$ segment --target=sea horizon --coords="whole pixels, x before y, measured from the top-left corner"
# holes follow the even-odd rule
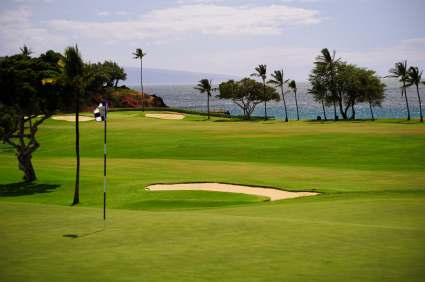
[[[154,94],[162,98],[165,104],[171,108],[177,108],[205,112],[207,111],[206,100],[206,95],[193,88],[197,85],[185,83],[181,84],[176,83],[174,84],[145,84],[144,89],[147,94]],[[375,118],[405,118],[407,115],[405,100],[401,95],[400,85],[396,80],[390,79],[382,79],[386,84],[385,97],[381,107],[373,107]],[[324,118],[321,104],[313,100],[312,96],[307,93],[309,82],[299,81],[297,95],[299,107],[300,119],[307,120],[316,119],[318,115]],[[223,110],[229,111],[231,115],[242,115],[241,109],[234,104],[231,100],[225,100],[217,98],[217,93],[213,93],[210,102],[210,107],[212,111]],[[412,118],[419,118],[419,111],[417,95],[415,87],[410,87],[406,90]],[[269,116],[278,119],[284,119],[283,103],[282,100],[278,102],[267,102],[267,112]],[[296,119],[296,111],[294,94],[292,92],[285,95],[288,112],[288,118],[293,120]],[[370,114],[369,107],[367,103],[360,103],[355,105],[356,119],[370,119]],[[263,104],[258,104],[252,116],[264,116],[264,109]],[[326,114],[328,119],[334,119],[334,114],[333,106],[326,106]],[[140,86],[134,85],[128,85],[129,88],[140,91]],[[420,86],[421,99],[424,100],[423,93],[424,87]],[[347,111],[351,116],[351,108]],[[337,115],[341,118],[338,108]]]

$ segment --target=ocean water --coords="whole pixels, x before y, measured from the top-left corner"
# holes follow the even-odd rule
[[[162,97],[167,106],[207,112],[206,101],[206,95],[194,89],[194,85],[146,85],[144,88],[147,93],[154,94]],[[381,107],[374,107],[374,113],[376,118],[406,118],[407,112],[404,97],[401,96],[400,86],[397,81],[389,80],[385,82],[387,86],[385,93],[386,97]],[[307,92],[309,84],[299,82],[297,95],[301,119],[314,119],[318,116],[323,116],[321,105],[313,100],[311,96]],[[224,100],[217,98],[214,92],[210,100],[210,108],[213,110],[228,110],[233,115],[242,115],[242,110],[229,100]],[[410,87],[407,91],[408,100],[412,118],[419,118],[419,110],[417,94],[415,87]],[[283,105],[282,101],[278,102],[271,102],[267,104],[268,111],[268,115],[280,119],[284,119]],[[285,95],[286,99],[289,119],[296,119],[296,112],[295,101],[293,93]],[[368,104],[359,104],[355,106],[356,114],[356,118],[370,118],[370,114]],[[264,116],[264,104],[259,104],[254,112],[255,116]],[[333,118],[333,107],[326,107],[327,118]],[[422,101],[425,100],[424,94],[425,88],[421,86],[420,91]],[[135,86],[131,88],[139,90],[139,87]],[[352,110],[349,110],[350,115]]]

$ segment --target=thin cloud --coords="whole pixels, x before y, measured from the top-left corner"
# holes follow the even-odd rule
[[[70,32],[89,38],[116,40],[152,39],[159,40],[174,38],[180,38],[194,33],[210,35],[235,36],[281,35],[287,27],[299,25],[310,25],[320,23],[321,19],[318,11],[280,5],[258,6],[244,6],[236,7],[208,4],[199,4],[195,5],[186,5],[170,8],[153,10],[137,19],[121,21],[100,22],[63,20],[53,20],[48,23],[50,28],[66,32]]]
[[[225,1],[223,0],[178,0],[177,3],[178,4],[206,4],[217,3],[221,3]]]
[[[410,39],[403,40],[393,46],[371,49],[363,52],[353,51],[345,51],[339,53],[339,56],[351,63],[357,64],[360,66],[367,67],[375,70],[382,75],[388,74],[388,70],[393,66],[395,62],[407,60],[409,65],[419,66],[421,69],[425,68],[425,38],[412,38]]]
[[[108,11],[100,11],[95,14],[98,16],[102,16],[100,17],[109,16],[112,14]]]
[[[31,9],[27,7],[18,7],[17,9],[0,11],[0,24],[2,28],[0,30],[0,42],[2,42],[0,50],[4,54],[16,53],[20,49],[18,48],[25,44],[32,48],[35,51],[43,51],[63,45],[65,42],[65,37],[53,33],[45,27],[34,25],[31,20],[32,14]]]
[[[114,12],[108,11],[100,11],[96,12],[96,15],[102,17],[115,16],[113,15],[118,16],[123,16],[128,15],[128,12],[124,11],[112,11]]]

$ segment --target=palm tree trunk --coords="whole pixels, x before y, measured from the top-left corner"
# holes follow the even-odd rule
[[[368,100],[371,117],[371,120],[374,121],[375,120],[373,111],[371,103],[370,98]]]
[[[341,114],[343,119],[345,120],[349,119],[348,118],[347,112],[343,110],[343,103],[342,94],[340,93],[337,98],[338,98],[338,103],[340,111]]]
[[[331,65],[331,70],[330,74],[331,78],[331,93],[333,102],[334,110],[334,120],[336,121],[338,119],[336,109],[336,105],[335,100],[337,96],[337,91],[335,87],[334,80],[333,65]],[[339,100],[340,104],[340,111],[342,111],[341,108],[342,108],[341,103]]]
[[[266,121],[268,119],[267,114],[267,108],[266,93],[266,88],[265,81],[263,78],[263,87],[264,103],[264,117]]]
[[[142,61],[143,61],[141,57],[141,82],[142,99],[142,111],[146,110],[144,108],[144,95],[143,80],[143,66]]]
[[[334,119],[336,122],[337,118],[336,105],[335,101],[333,101],[334,115]]]
[[[322,106],[322,108],[324,116],[325,121],[327,121],[327,118],[325,108],[323,99],[321,100]]]
[[[210,97],[208,93],[207,94],[207,107],[208,115],[208,119],[210,119],[210,105],[209,101]]]
[[[281,86],[281,90],[282,98],[284,106],[285,116],[285,122],[288,122],[287,108],[285,99],[283,90],[283,86]]]
[[[417,85],[416,84],[418,99],[419,103],[420,115],[420,121],[423,122],[423,115],[422,110],[421,99],[419,90],[419,86]]]
[[[404,83],[403,82],[402,94],[404,90],[404,94],[407,110],[407,115],[408,113],[407,119],[409,122],[411,118],[410,117],[410,110],[407,97],[407,93],[406,88]]]
[[[297,92],[298,91],[294,90],[295,98],[296,106],[297,116],[297,120],[301,119],[299,117],[299,112],[297,98]]]
[[[75,146],[76,154],[76,161],[77,159],[76,168],[76,175],[75,184],[74,197],[72,205],[77,205],[79,202],[79,188],[80,168],[80,155],[79,134],[79,98],[78,91],[76,91],[76,107],[75,120],[76,148]]]

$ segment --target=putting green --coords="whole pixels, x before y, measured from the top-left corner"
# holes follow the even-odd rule
[[[262,121],[248,122],[188,115],[182,120],[163,120],[144,117],[144,112],[112,112],[108,124],[108,220],[104,231],[102,219],[103,163],[102,124],[92,122],[81,123],[81,206],[68,207],[72,200],[75,168],[74,147],[74,124],[50,119],[40,129],[38,139],[42,147],[32,157],[39,180],[30,186],[22,184],[13,149],[0,144],[0,248],[3,254],[0,266],[0,281],[171,281],[421,281],[425,274],[425,155],[425,128],[421,123],[387,120],[371,122],[298,122]],[[314,188],[321,196],[265,202],[266,198],[243,194],[201,191],[159,191],[151,194],[143,188],[154,183],[204,182],[206,181],[282,188],[294,192]]]

